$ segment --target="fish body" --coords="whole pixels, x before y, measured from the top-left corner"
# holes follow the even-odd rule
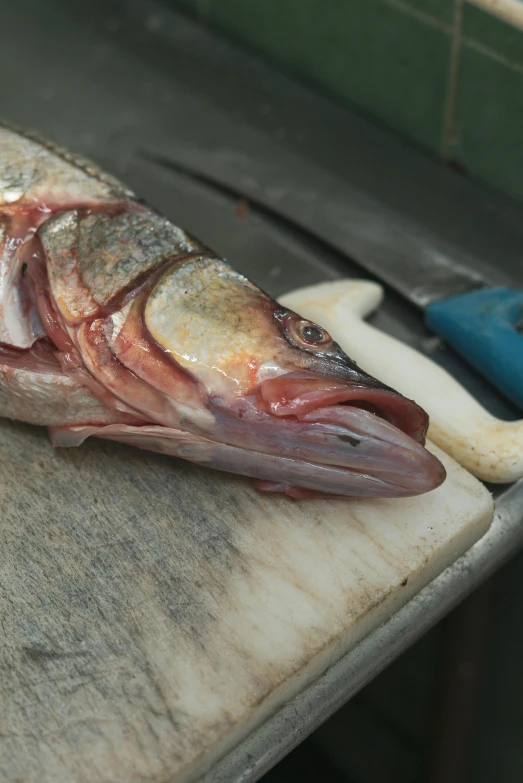
[[[366,374],[349,359],[323,328],[284,308],[199,241],[139,201],[129,189],[88,162],[30,134],[0,125],[0,415],[48,427],[55,446],[78,445],[89,436],[112,439],[256,479],[258,488],[296,496],[399,497],[425,493],[442,483],[446,474],[439,461],[424,448],[428,417],[421,408]]]

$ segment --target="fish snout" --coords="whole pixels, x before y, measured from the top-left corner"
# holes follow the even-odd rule
[[[438,459],[424,447],[429,420],[427,414],[415,403],[388,389],[353,385],[326,378],[306,377],[293,374],[263,381],[259,388],[259,406],[278,419],[280,431],[294,432],[295,436],[292,451],[313,463],[343,468],[351,474],[351,483],[358,482],[358,476],[370,476],[383,482],[382,496],[404,496],[421,494],[436,488],[445,480],[445,469]]]

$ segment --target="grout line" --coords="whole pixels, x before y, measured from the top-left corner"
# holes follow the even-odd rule
[[[448,160],[451,156],[455,133],[455,125],[456,103],[460,58],[462,26],[463,8],[464,0],[455,0],[454,25],[450,56],[449,73],[445,110],[442,151],[442,156],[444,160]]]
[[[437,27],[447,32],[452,32],[452,24],[445,21],[429,12],[419,9],[411,5],[410,0],[382,0],[386,4],[402,11],[408,15],[435,27]],[[196,0],[197,14],[202,17],[209,17],[211,9],[211,0]]]
[[[428,12],[415,8],[406,0],[383,0],[384,3],[404,12],[409,15],[432,26],[437,27],[447,32],[452,32],[452,25],[448,23]]]
[[[510,60],[497,51],[488,46],[481,43],[473,39],[463,36],[462,39],[462,44],[468,48],[475,50],[493,59],[514,71],[519,73],[523,73],[523,61]]]
[[[504,21],[517,27],[523,30],[523,4],[518,0],[468,0],[469,3],[478,6],[496,16]]]

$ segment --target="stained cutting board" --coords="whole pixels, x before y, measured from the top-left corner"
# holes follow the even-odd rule
[[[298,690],[399,607],[486,531],[492,515],[492,500],[482,485],[442,454],[450,476],[441,488],[422,498],[372,502],[295,501],[255,492],[247,481],[118,445],[93,441],[80,448],[53,452],[42,430],[0,422],[0,483],[1,525],[0,572],[2,635],[0,658],[0,780],[30,783],[124,783],[195,780],[240,737],[253,730],[276,706]]]

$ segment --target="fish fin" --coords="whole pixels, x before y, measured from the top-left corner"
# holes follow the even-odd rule
[[[136,426],[124,424],[92,425],[85,424],[62,427],[48,427],[52,445],[56,447],[73,447],[81,445],[86,439],[92,436],[105,439],[114,440],[148,450],[189,459],[196,457],[195,461],[205,461],[205,454],[209,446],[215,445],[209,441],[191,433],[156,425],[144,425]],[[190,453],[191,449],[196,449],[198,453],[194,455]]]
[[[308,489],[303,487],[298,487],[279,482],[263,481],[254,481],[255,488],[261,491],[268,492],[283,493],[295,499],[331,499],[335,500],[340,499],[347,500],[347,496],[341,496]]]
[[[103,427],[97,426],[81,425],[79,426],[51,426],[47,428],[48,433],[53,447],[76,447],[82,444],[85,439],[99,431]]]

